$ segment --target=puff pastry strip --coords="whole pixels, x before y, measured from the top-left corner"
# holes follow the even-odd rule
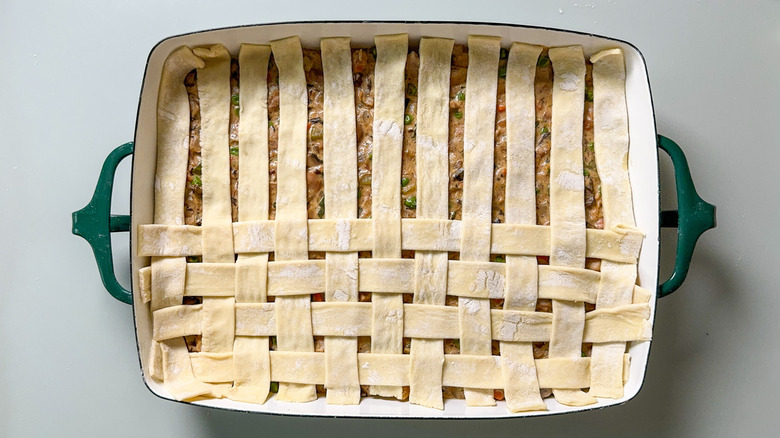
[[[464,141],[464,177],[462,207],[462,220],[463,228],[460,259],[466,261],[487,261],[490,257],[494,146],[495,115],[496,111],[498,66],[501,39],[497,37],[469,36],[469,59],[466,94]],[[485,298],[459,297],[458,302],[461,332],[459,337],[461,354],[490,356],[492,350],[490,334],[490,301]],[[464,391],[467,406],[494,406],[495,402],[492,390],[466,387]]]
[[[628,172],[628,151],[629,147],[628,118],[625,96],[625,68],[623,54],[620,49],[611,49],[597,53],[590,58],[593,64],[594,108],[594,139],[596,159],[602,184],[602,198],[605,226],[618,225],[632,228],[635,224],[632,208],[633,202]],[[624,393],[618,357],[625,352],[626,346],[622,341],[609,344],[595,346],[592,352],[590,392],[596,397],[621,398]],[[630,303],[637,276],[636,265],[605,260],[601,264],[602,276],[596,304],[599,310]]]
[[[474,356],[455,354],[444,355],[442,377],[444,386],[457,386],[471,385],[478,388],[491,389],[497,380],[501,379],[501,359],[496,356]],[[271,351],[271,378],[275,381],[284,381],[304,385],[322,384],[325,379],[325,358],[323,353],[305,352],[291,352]],[[410,377],[411,361],[409,355],[358,353],[359,380],[361,385],[404,386],[411,384]],[[558,387],[573,389],[587,386],[590,380],[591,358],[578,358],[538,359],[537,366],[539,381],[542,388]],[[219,356],[209,357],[195,354],[193,360],[196,369],[206,372],[206,367],[219,368],[224,367],[223,358]],[[626,353],[622,359],[623,380],[627,380],[630,357]]]
[[[276,199],[275,254],[276,260],[304,260],[308,258],[306,179],[306,125],[308,119],[306,81],[303,68],[302,48],[297,36],[271,42],[272,52],[279,70],[280,121],[277,179],[286,183],[278,186]],[[311,329],[310,308],[311,297],[302,291],[301,295],[280,297],[275,301],[278,321],[285,321],[277,324],[277,343],[279,351],[314,351]],[[280,383],[277,399],[281,401],[304,402],[316,399],[315,386],[292,383]]]
[[[454,40],[438,38],[422,38],[419,49],[420,59],[418,90],[416,165],[417,169],[417,217],[424,219],[446,219],[448,214],[448,136],[450,61]],[[443,340],[411,339],[410,402],[431,408],[443,409],[442,386]],[[423,304],[444,305],[447,286],[447,252],[416,251],[415,256],[416,269],[414,303]]]
[[[339,252],[370,251],[375,247],[371,219],[317,219],[308,221],[309,250]],[[139,226],[139,256],[196,256],[202,253],[200,226],[148,224]],[[462,222],[444,219],[418,219],[401,219],[402,250],[461,251]],[[491,225],[491,254],[550,256],[550,229],[546,226],[526,224],[499,223]],[[636,263],[644,234],[630,226],[615,225],[607,229],[586,229],[586,257],[605,259],[626,263]],[[243,221],[232,224],[236,254],[275,251],[275,221]]]
[[[536,222],[535,181],[533,173],[527,170],[535,166],[535,112],[534,83],[537,61],[543,47],[517,43],[513,43],[508,54],[506,84],[507,138],[507,170],[505,191],[514,195],[505,197],[505,222],[532,225]],[[545,410],[546,406],[541,397],[532,343],[526,342],[512,342],[502,341],[500,345],[501,367],[504,384],[504,392],[508,410],[514,412],[537,410]],[[504,295],[504,310],[514,310],[533,311],[539,296],[538,289],[537,261],[534,255],[523,256],[507,254],[506,259],[506,287]],[[515,327],[501,324],[499,330],[512,331]],[[497,238],[500,243],[509,238]]]
[[[373,256],[379,263],[386,258],[399,259],[401,255],[400,181],[403,140],[402,130],[404,114],[404,75],[408,46],[408,35],[381,35],[375,38],[377,58],[375,72],[374,104],[375,108],[373,127],[374,142],[372,164],[372,212]],[[372,294],[373,310],[371,341],[371,351],[379,353],[400,353],[403,349],[403,299],[399,290],[392,289],[395,283],[387,283],[387,290],[377,290]],[[403,395],[402,387],[370,386],[369,394],[401,399]]]
[[[268,45],[242,44],[238,55],[241,81],[239,108],[240,123],[239,128],[239,161],[241,168],[238,185],[239,221],[267,220],[269,205],[268,146],[267,73],[271,49]],[[236,335],[233,348],[232,370],[234,382],[230,398],[235,400],[262,404],[268,398],[270,386],[269,337],[253,337]],[[233,278],[236,303],[259,303],[267,301],[267,273],[268,253],[243,253],[237,256]],[[213,281],[216,276],[209,276],[210,281],[204,280],[197,283],[205,284]],[[224,289],[230,290],[229,285],[223,285]]]
[[[584,267],[586,251],[586,240],[584,206],[584,187],[582,153],[582,136],[585,78],[585,62],[581,46],[550,48],[549,55],[554,70],[550,165],[550,209],[551,249],[550,264],[580,268]],[[572,358],[581,356],[582,332],[584,324],[585,310],[582,302],[553,300],[552,307],[554,317],[552,336],[549,348],[549,358]],[[596,403],[595,398],[579,390],[552,388],[556,398],[561,404],[578,406]]]
[[[585,318],[583,333],[583,342],[601,343],[649,340],[649,304],[643,303],[607,308],[589,312]],[[371,305],[367,303],[335,302],[328,303],[314,302],[312,306],[312,317],[313,334],[319,336],[370,336]],[[508,342],[550,342],[553,316],[547,312],[491,309],[491,339]],[[457,308],[450,306],[440,306],[421,304],[404,304],[404,336],[421,339],[451,339],[459,337],[459,321]],[[204,313],[202,305],[181,305],[158,310],[152,314],[155,324],[153,339],[159,341],[202,333]],[[241,336],[273,336],[277,334],[276,324],[275,303],[236,304],[235,314],[236,335]]]
[[[326,38],[321,41],[324,79],[324,152],[325,218],[357,219],[357,202],[354,196],[357,191],[357,156],[354,90],[352,78],[350,38]],[[332,404],[358,404],[360,400],[360,391],[357,364],[357,337],[325,337],[325,341],[327,403]],[[358,302],[358,252],[326,252],[326,265],[325,301]]]
[[[184,201],[189,138],[189,104],[186,90],[183,84],[184,77],[194,68],[204,67],[204,62],[188,48],[183,47],[174,51],[166,60],[163,69],[157,105],[157,134],[158,152],[155,179],[155,206],[154,221],[161,224],[180,225],[185,221],[182,206]],[[162,379],[173,396],[180,400],[211,393],[211,387],[196,380],[192,372],[188,351],[183,339],[171,339],[152,344],[152,364],[159,364],[151,368],[153,378]],[[184,293],[184,277],[187,260],[183,257],[163,258],[153,256],[150,269],[150,292],[151,310],[156,310],[180,304]]]

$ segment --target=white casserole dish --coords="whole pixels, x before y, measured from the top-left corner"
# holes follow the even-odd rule
[[[655,316],[659,258],[659,189],[657,137],[647,70],[643,56],[632,44],[614,39],[574,32],[514,25],[462,23],[348,22],[307,22],[258,25],[212,30],[171,37],[162,41],[153,48],[148,59],[141,92],[136,128],[132,173],[131,214],[130,218],[132,290],[132,295],[139,355],[145,384],[156,395],[164,399],[174,400],[161,383],[149,377],[149,362],[152,334],[151,312],[140,296],[138,269],[149,265],[149,258],[138,256],[135,243],[138,225],[153,223],[157,129],[156,107],[163,63],[171,52],[182,45],[195,46],[221,43],[235,56],[241,43],[267,44],[271,41],[293,35],[298,35],[304,47],[318,47],[321,37],[338,36],[351,36],[353,47],[371,47],[375,35],[408,33],[412,47],[423,36],[447,37],[465,45],[468,35],[490,35],[502,37],[502,46],[507,47],[514,41],[548,46],[581,45],[587,57],[603,49],[618,47],[623,50],[626,64],[626,94],[629,118],[630,145],[629,168],[637,227],[647,233],[638,264],[638,284],[653,293],[650,303],[652,322]],[[192,402],[199,405],[234,410],[278,414],[318,416],[427,418],[495,418],[549,415],[595,409],[625,403],[638,393],[643,383],[651,341],[630,343],[631,367],[623,398],[617,399],[599,399],[598,403],[583,407],[563,406],[551,398],[546,399],[547,411],[515,413],[508,412],[503,401],[492,407],[466,407],[464,400],[447,399],[441,411],[392,400],[366,397],[356,406],[327,405],[324,396],[313,402],[296,404],[276,402],[273,397],[262,405],[237,402],[225,399],[215,399]],[[77,225],[85,226],[88,207],[92,207],[95,199],[87,208],[74,214],[74,232],[90,240]],[[127,227],[114,222],[116,218],[111,218],[110,231],[124,231]],[[101,266],[104,282],[114,296],[110,283]],[[100,266],[100,253],[91,241]],[[108,194],[110,206],[110,185]]]

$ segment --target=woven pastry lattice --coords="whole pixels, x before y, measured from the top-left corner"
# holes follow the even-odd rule
[[[548,57],[554,71],[550,163],[550,226],[536,223],[534,76],[543,48],[515,42],[502,51],[500,38],[475,36],[469,37],[465,103],[463,139],[462,212],[456,221],[448,213],[450,65],[454,41],[427,37],[419,41],[419,75],[415,91],[416,179],[415,218],[402,218],[402,174],[405,116],[404,71],[410,44],[406,35],[376,36],[371,159],[371,218],[359,218],[355,96],[351,41],[345,37],[321,40],[324,93],[322,122],[324,197],[321,220],[307,216],[307,85],[301,45],[296,36],[262,45],[242,44],[238,57],[240,76],[238,150],[228,148],[231,105],[230,54],[223,46],[176,49],[165,62],[158,101],[158,138],[154,223],[139,225],[137,254],[150,257],[150,265],[140,270],[141,295],[149,304],[153,325],[150,371],[179,400],[219,396],[250,403],[265,403],[274,381],[277,401],[304,402],[318,398],[316,385],[324,385],[328,404],[359,404],[363,394],[396,398],[432,408],[443,408],[442,387],[462,388],[467,406],[493,406],[499,389],[510,411],[545,410],[544,389],[564,405],[588,405],[599,397],[620,398],[630,365],[626,342],[650,340],[650,293],[637,286],[637,260],[644,234],[635,228],[627,166],[628,140],[624,60],[619,48],[592,55],[593,91],[585,87],[586,60],[579,46],[551,48]],[[197,68],[200,120],[202,225],[185,225],[183,206],[186,192],[191,111],[183,78]],[[595,154],[601,181],[604,229],[585,227],[582,133],[584,100],[593,99]],[[494,137],[498,80],[505,82],[506,142],[506,191],[503,222],[493,224]],[[269,164],[268,70],[271,58],[278,69],[279,104],[278,149],[275,163]],[[238,156],[237,222],[232,218],[230,155]],[[200,335],[200,351],[189,350],[183,337]],[[600,271],[585,268],[586,258],[601,259]],[[545,343],[546,357],[534,358],[534,343]],[[370,349],[361,353],[357,339],[370,336]],[[551,311],[536,310],[538,300],[551,300]],[[315,351],[315,336],[324,338],[323,351]],[[445,342],[457,345],[457,353],[445,353]],[[324,259],[310,258],[310,252],[325,252]],[[538,264],[537,256],[549,257],[549,264]],[[184,297],[203,297],[195,305]],[[370,302],[357,299],[370,292]],[[587,356],[583,344],[593,344]]]

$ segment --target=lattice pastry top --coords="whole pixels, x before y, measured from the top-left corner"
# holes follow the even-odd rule
[[[411,52],[407,35],[377,36],[371,49],[353,49],[348,38],[322,38],[320,50],[302,48],[297,36],[260,45],[243,44],[236,60],[223,46],[176,49],[165,62],[158,102],[158,139],[154,223],[139,226],[138,255],[151,257],[151,265],[140,270],[141,294],[149,303],[153,321],[152,374],[179,400],[221,396],[248,403],[264,403],[273,391],[277,401],[306,402],[325,392],[329,404],[358,404],[363,396],[391,397],[442,410],[444,397],[464,397],[468,406],[487,406],[504,399],[509,411],[542,410],[549,395],[565,405],[588,405],[598,397],[621,398],[629,364],[626,342],[650,340],[650,293],[636,285],[637,258],[644,235],[635,227],[627,166],[628,132],[623,54],[619,49],[605,50],[586,60],[580,46],[545,48],[516,42],[503,50],[498,37],[471,36],[466,47],[442,38],[423,38]]]

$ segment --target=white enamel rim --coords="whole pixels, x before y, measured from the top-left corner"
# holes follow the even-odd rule
[[[134,244],[138,225],[153,222],[153,187],[156,153],[156,105],[162,65],[172,51],[182,45],[194,46],[221,43],[235,56],[241,43],[266,44],[273,40],[298,34],[304,47],[318,47],[321,37],[350,36],[354,47],[371,47],[374,35],[408,33],[413,47],[421,36],[447,37],[465,45],[468,34],[502,36],[502,47],[507,47],[514,41],[550,46],[582,45],[587,57],[603,49],[618,47],[624,51],[626,66],[626,91],[629,119],[630,143],[629,167],[637,226],[647,234],[638,265],[639,284],[653,293],[651,301],[651,321],[655,318],[659,252],[659,185],[655,119],[645,60],[638,49],[627,42],[595,35],[555,29],[490,23],[416,22],[297,22],[254,25],[211,30],[170,37],[157,44],[149,55],[141,91],[136,125],[131,188],[131,266],[134,320],[143,380],[152,393],[164,399],[175,400],[162,385],[149,377],[148,360],[151,341],[151,314],[139,296],[138,269],[150,264],[149,257],[139,257]],[[601,399],[595,404],[583,407],[564,406],[551,399],[546,399],[548,411],[516,413],[508,412],[503,401],[492,407],[466,407],[464,400],[446,400],[442,411],[385,399],[365,398],[357,406],[341,406],[327,405],[324,396],[313,402],[300,404],[276,402],[273,398],[261,406],[223,399],[198,401],[192,404],[239,411],[302,416],[399,418],[448,418],[452,419],[509,418],[550,415],[591,410],[625,403],[638,393],[643,383],[651,342],[632,342],[628,350],[631,356],[631,369],[624,396],[617,400]]]

